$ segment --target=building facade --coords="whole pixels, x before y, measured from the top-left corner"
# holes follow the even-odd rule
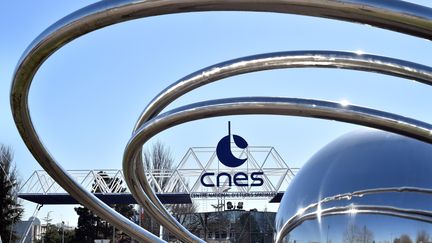
[[[182,225],[186,227],[191,232],[207,242],[212,243],[257,243],[272,242],[275,230],[274,229],[274,222],[276,213],[272,212],[245,211],[243,210],[226,210],[224,211],[216,212],[192,213],[176,215],[176,217]],[[175,241],[175,237],[168,236],[168,241]]]

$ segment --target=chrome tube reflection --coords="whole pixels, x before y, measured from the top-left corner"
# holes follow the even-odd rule
[[[299,210],[298,213],[291,217],[282,227],[277,233],[275,239],[275,243],[282,242],[284,237],[306,220],[312,220],[321,217],[348,214],[378,214],[394,216],[432,223],[432,211],[426,210],[405,209],[397,207],[360,205],[351,205],[343,207],[334,207],[308,213],[311,209],[319,207],[326,203],[334,201],[345,200],[349,201],[354,197],[361,197],[374,194],[387,193],[394,192],[401,193],[405,192],[414,193],[432,194],[432,189],[427,188],[409,187],[394,187],[392,188],[378,188],[361,190],[350,193],[345,193],[325,198],[316,203],[311,204]]]
[[[350,229],[349,224],[357,224],[367,226],[377,234],[377,241],[384,240],[387,233],[404,234],[413,234],[413,232],[406,232],[407,227],[417,231],[423,229],[430,231],[432,226],[427,223],[420,223],[426,221],[418,217],[417,212],[421,212],[422,217],[432,212],[432,182],[428,179],[432,168],[430,161],[432,149],[432,145],[406,137],[373,130],[363,130],[344,135],[336,139],[314,154],[298,173],[287,189],[280,205],[276,219],[277,234],[277,241],[282,242],[292,238],[304,237],[301,239],[318,240],[324,236],[318,236],[304,235],[305,231],[312,229],[322,232],[324,224],[332,228],[332,232],[340,236]],[[412,220],[399,220],[395,218],[372,216],[387,208],[398,213],[411,214],[400,218]],[[371,215],[366,212],[357,216],[358,206],[368,209],[376,207]],[[330,208],[338,208],[336,215],[331,211],[325,211]],[[324,216],[339,216],[322,218],[322,212],[330,212]],[[381,215],[391,216],[387,212]],[[415,220],[422,222],[411,222]],[[305,218],[310,219],[305,222]]]
[[[283,230],[278,232],[275,239],[275,243],[279,243],[283,241],[283,237],[298,226],[302,224],[303,222],[320,218],[339,215],[364,214],[369,214],[384,215],[414,220],[420,221],[428,223],[432,223],[432,211],[423,210],[407,209],[400,208],[387,206],[380,206],[358,205],[352,205],[348,206],[336,207],[328,208],[324,209],[318,212],[314,212],[303,215],[297,218],[293,218],[292,221],[288,221],[286,225]]]

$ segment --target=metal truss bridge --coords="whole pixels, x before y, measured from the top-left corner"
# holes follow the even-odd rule
[[[162,203],[167,204],[175,204],[190,203],[194,200],[213,198],[231,198],[268,199],[272,202],[279,202],[286,188],[299,168],[290,168],[275,149],[269,146],[250,146],[246,149],[242,150],[233,149],[233,153],[238,157],[247,157],[247,163],[237,168],[226,167],[218,161],[214,147],[193,147],[189,149],[180,161],[176,169],[168,170],[150,170],[146,172],[147,179]],[[94,194],[104,202],[110,204],[122,203],[129,204],[135,204],[136,202],[126,185],[122,171],[113,169],[95,169],[91,170],[68,170],[69,174],[83,187]],[[19,197],[39,204],[74,204],[78,203],[43,170],[36,170],[19,190]],[[241,171],[247,174],[254,171],[263,172],[263,185],[259,187],[240,187],[233,185],[228,177],[222,179],[219,187],[204,187],[200,182],[201,176],[205,173],[212,173],[216,174],[223,173],[230,174]],[[211,182],[216,178],[205,178]]]

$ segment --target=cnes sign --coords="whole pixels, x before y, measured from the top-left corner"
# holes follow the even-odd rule
[[[240,172],[230,173],[224,172],[216,174],[217,173],[209,172],[203,173],[200,179],[201,184],[206,187],[220,187],[222,183],[220,182],[228,181],[228,185],[231,186],[233,185],[241,187],[256,186],[262,186],[264,182],[261,175],[265,174],[261,171],[257,171],[250,173],[250,175],[242,171],[238,171]],[[241,149],[247,149],[248,145],[245,139],[240,136],[235,134],[231,135],[230,122],[228,124],[228,135],[223,137],[218,143],[216,149],[216,154],[219,160],[219,162],[228,167],[234,168],[239,167],[245,163],[248,158],[237,158],[233,153],[231,147],[231,141],[234,141],[235,146]],[[216,185],[213,183],[209,183],[208,181],[216,181]],[[214,180],[207,180],[207,183],[205,178],[211,178]]]

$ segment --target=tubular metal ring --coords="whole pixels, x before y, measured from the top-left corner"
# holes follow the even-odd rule
[[[393,187],[389,188],[378,188],[362,190],[357,191],[350,193],[345,193],[325,198],[316,203],[313,203],[301,209],[284,224],[281,229],[278,233],[276,237],[276,242],[282,241],[282,238],[289,233],[296,227],[305,221],[303,217],[306,212],[321,205],[332,201],[345,200],[351,200],[352,197],[361,197],[374,194],[395,192],[400,193],[404,192],[428,194],[432,195],[432,189],[415,187]],[[427,216],[432,218],[432,211],[426,210],[420,210],[423,216]],[[308,214],[305,218],[312,219],[312,214],[316,214],[317,218],[321,216],[321,212],[316,211]],[[396,207],[391,207],[392,209],[396,208],[398,210],[408,210]]]
[[[367,108],[355,106],[344,106],[340,104],[326,101],[286,98],[260,97],[251,97],[247,98],[237,98],[217,100],[197,103],[179,108],[160,115],[145,123],[134,133],[130,141],[126,147],[123,162],[123,170],[131,190],[135,191],[137,195],[142,195],[145,199],[138,199],[149,205],[149,199],[147,198],[145,190],[141,187],[143,182],[147,182],[142,164],[141,156],[141,149],[150,138],[163,131],[171,127],[184,123],[200,119],[221,116],[240,114],[266,114],[287,115],[331,119],[372,127],[409,136],[432,144],[432,125],[393,114]],[[386,190],[391,191],[399,191],[403,189],[377,189],[366,191],[355,192],[354,195],[361,193],[378,193]],[[422,189],[404,188],[405,191],[422,191]],[[287,227],[295,224],[290,221]],[[134,172],[140,173],[138,178]],[[430,191],[423,190],[424,193],[430,193]]]
[[[160,115],[145,123],[134,133],[125,150],[123,161],[123,166],[125,177],[129,179],[131,190],[141,190],[139,182],[133,175],[137,170],[135,161],[139,156],[142,147],[150,138],[168,128],[187,122],[200,119],[220,116],[244,114],[263,114],[286,115],[331,119],[372,127],[408,136],[430,143],[432,143],[432,125],[393,114],[367,108],[355,106],[344,106],[337,103],[325,101],[304,99],[261,97],[250,97],[248,98],[235,98],[209,101],[197,103],[179,108]]]
[[[136,124],[134,129],[134,133],[142,124],[158,114],[167,106],[175,100],[188,92],[210,83],[215,82],[221,79],[241,74],[265,70],[284,68],[314,67],[329,68],[341,68],[365,71],[371,71],[411,79],[428,85],[432,85],[432,68],[426,66],[397,59],[367,54],[359,54],[347,52],[325,51],[295,51],[291,52],[281,52],[250,56],[236,59],[217,64],[200,70],[189,75],[179,80],[168,87],[152,100],[141,115]],[[165,224],[163,225],[170,231],[174,231],[173,225],[178,229],[182,228],[171,214],[164,209],[163,205],[155,195],[145,175],[145,169],[139,152],[132,166],[128,163],[123,166],[125,171],[129,168],[136,168],[131,175],[124,178],[129,185],[139,184],[141,188],[134,186],[130,186],[131,192],[135,195],[137,200],[154,218],[158,218],[162,215],[174,224]]]
[[[284,224],[288,226],[282,229],[275,237],[275,243],[279,243],[283,241],[284,233],[289,232],[304,222],[304,221],[316,219],[319,217],[325,217],[339,215],[354,214],[374,214],[391,216],[414,220],[430,223],[432,223],[432,211],[423,210],[405,209],[396,207],[384,206],[354,205],[349,206],[333,207],[331,208],[323,209],[319,212],[314,212],[307,214],[295,219],[288,220],[289,224]]]
[[[282,13],[290,13],[363,23],[404,33],[432,40],[432,13],[431,9],[417,5],[398,1],[388,1],[370,0],[366,2],[359,0],[262,0],[255,1],[235,0],[201,0],[196,1],[184,0],[171,1],[167,0],[141,1],[126,0],[122,1],[109,0],[96,3],[77,11],[55,23],[34,40],[24,53],[17,66],[14,76],[11,92],[11,105],[14,119],[21,136],[34,157],[56,182],[81,203],[112,224],[138,240],[143,241],[160,242],[162,240],[132,223],[96,198],[73,180],[62,168],[48,152],[40,140],[31,121],[28,105],[28,95],[31,82],[40,65],[55,51],[70,41],[89,32],[113,24],[138,18],[173,13],[203,11],[230,10],[275,12]],[[186,242],[201,241],[189,232],[180,230],[172,233]],[[171,224],[170,219],[160,219],[167,224]]]
[[[375,72],[409,79],[432,86],[432,68],[427,66],[398,59],[368,54],[359,54],[350,52],[332,51],[304,50],[306,51],[294,51],[270,53],[245,57],[231,60],[207,67],[188,75],[172,84],[156,96],[147,106],[139,118],[135,125],[134,132],[144,123],[158,114],[167,106],[175,100],[185,94],[200,87],[225,78],[242,74],[266,70],[289,68],[302,68],[306,67],[323,68],[338,68],[371,72]]]

